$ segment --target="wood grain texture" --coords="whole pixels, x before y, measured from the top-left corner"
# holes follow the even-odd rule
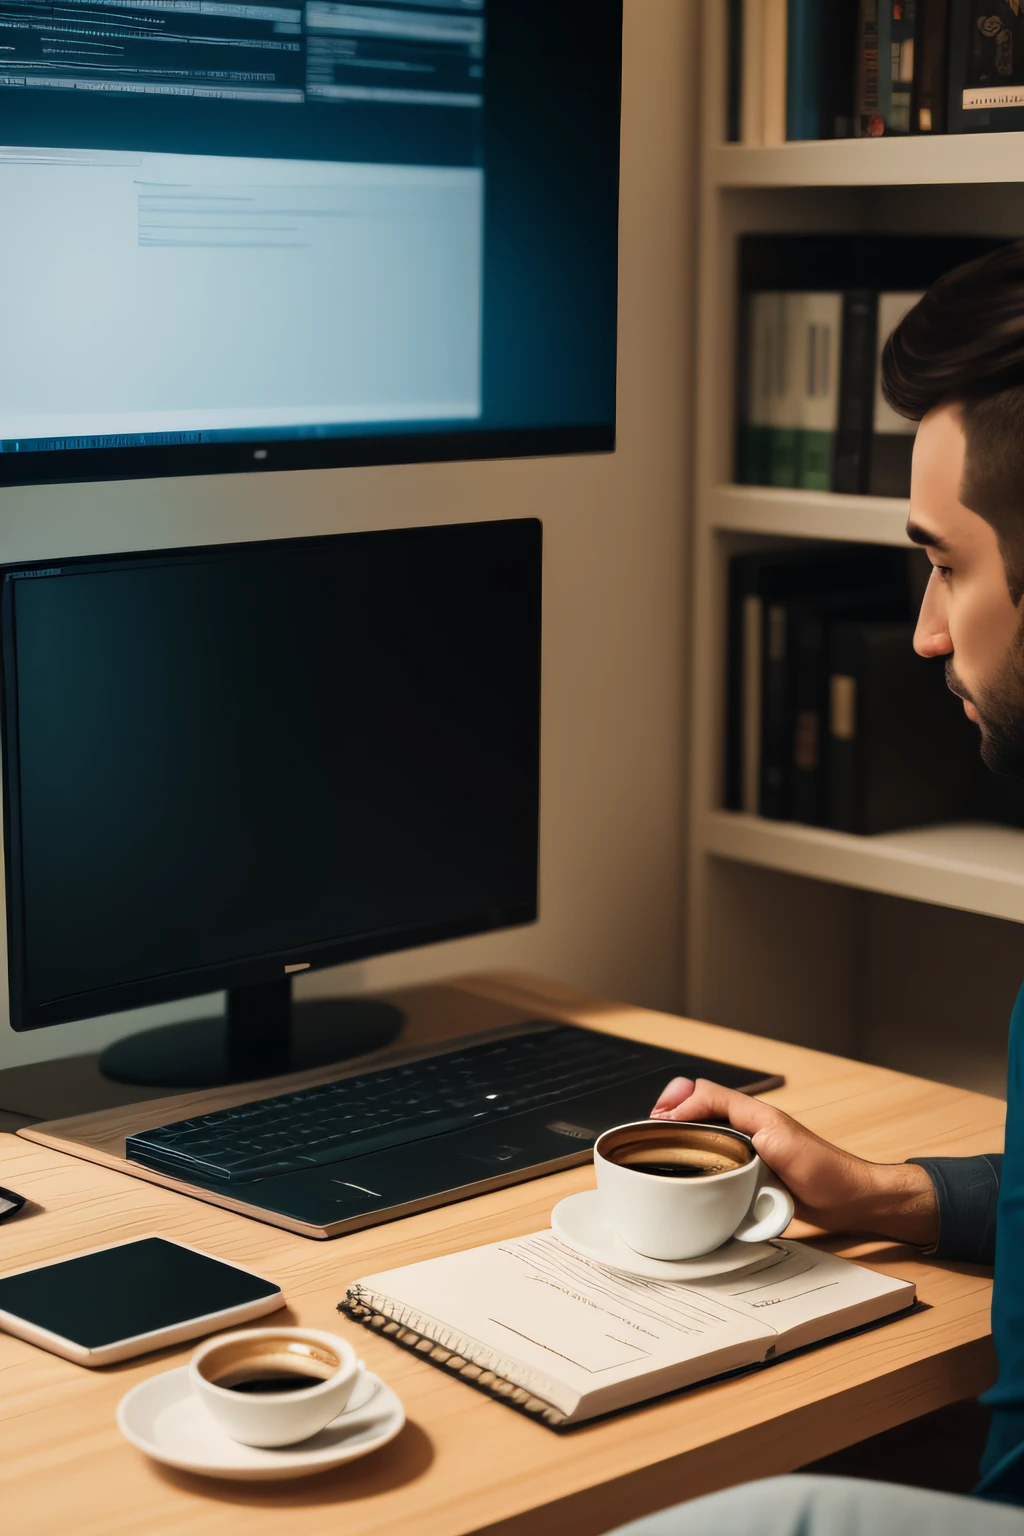
[[[280,1487],[203,1481],[157,1468],[121,1439],[113,1418],[117,1401],[137,1381],[187,1359],[189,1347],[92,1373],[8,1337],[0,1337],[0,1502],[5,1528],[20,1536],[211,1536],[244,1531],[247,1536],[370,1536],[462,1536],[486,1531],[495,1536],[595,1536],[629,1518],[737,1481],[792,1469],[896,1424],[985,1389],[993,1377],[987,1274],[969,1266],[940,1265],[888,1244],[831,1238],[829,1247],[915,1281],[927,1310],[733,1381],[700,1388],[558,1436],[341,1319],[335,1309],[348,1283],[368,1273],[545,1227],[554,1201],[593,1182],[592,1168],[578,1168],[324,1243],[311,1241],[44,1145],[32,1134],[0,1137],[0,1179],[34,1203],[0,1230],[0,1267],[12,1268],[121,1238],[157,1232],[252,1266],[284,1286],[292,1321],[342,1332],[403,1397],[410,1424],[392,1447],[337,1472]],[[460,990],[516,1008],[533,1008],[638,1038],[779,1066],[789,1081],[771,1097],[822,1133],[868,1156],[892,1161],[917,1152],[975,1153],[999,1148],[1004,1107],[999,1101],[803,1049],[591,998],[524,977],[464,978]]]

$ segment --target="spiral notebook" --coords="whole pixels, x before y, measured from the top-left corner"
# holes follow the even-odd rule
[[[901,1312],[915,1303],[915,1286],[794,1241],[774,1240],[770,1253],[742,1269],[696,1282],[669,1282],[633,1278],[575,1254],[548,1230],[372,1275],[351,1285],[339,1310],[472,1385],[559,1429],[731,1372],[751,1367]]]

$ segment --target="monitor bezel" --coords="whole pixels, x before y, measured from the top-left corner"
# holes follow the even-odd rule
[[[22,486],[304,470],[579,455],[615,452],[616,442],[615,422],[597,425],[406,433],[400,432],[292,439],[247,437],[240,440],[166,446],[0,452],[0,489]]]
[[[109,986],[40,1004],[28,1000],[22,849],[20,834],[20,774],[12,765],[19,764],[17,663],[11,594],[12,578],[25,579],[59,569],[90,567],[100,572],[133,564],[182,563],[196,559],[229,558],[245,550],[273,553],[333,546],[364,531],[286,539],[242,541],[96,556],[0,563],[0,779],[3,795],[3,838],[9,1013],[10,1028],[23,1032],[239,987],[279,981],[297,968],[311,971],[442,942],[529,924],[538,918],[540,812],[541,618],[543,583],[543,524],[533,517],[369,530],[373,533],[423,532],[424,527],[491,527],[517,524],[533,531],[536,563],[536,708],[534,717],[536,830],[533,901],[511,904],[440,923],[379,930]]]

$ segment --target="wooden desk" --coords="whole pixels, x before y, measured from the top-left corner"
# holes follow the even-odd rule
[[[38,1204],[0,1228],[0,1264],[3,1268],[66,1254],[109,1240],[156,1232],[258,1268],[285,1287],[293,1322],[342,1331],[402,1396],[410,1422],[400,1438],[380,1454],[308,1481],[275,1486],[217,1483],[162,1470],[121,1439],[113,1418],[118,1399],[136,1382],[187,1358],[188,1347],[92,1373],[8,1337],[0,1337],[0,1507],[4,1529],[20,1536],[214,1536],[237,1532],[252,1536],[460,1536],[487,1531],[493,1536],[594,1536],[627,1519],[734,1482],[796,1468],[870,1435],[985,1389],[995,1374],[989,1335],[989,1279],[977,1268],[929,1263],[891,1245],[829,1240],[836,1250],[915,1280],[929,1310],[776,1365],[755,1376],[697,1389],[559,1437],[351,1324],[334,1311],[348,1282],[369,1272],[545,1227],[554,1201],[592,1183],[592,1169],[579,1168],[324,1243],[305,1239],[20,1137],[0,1136],[0,1178]],[[818,1131],[869,1157],[896,1161],[914,1153],[968,1154],[999,1149],[1004,1106],[999,1101],[819,1053],[575,994],[528,978],[468,978],[461,987],[641,1039],[779,1068],[789,1081],[773,1098]]]

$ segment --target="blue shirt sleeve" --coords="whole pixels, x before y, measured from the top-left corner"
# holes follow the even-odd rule
[[[937,1242],[927,1253],[938,1258],[993,1265],[995,1261],[996,1219],[1003,1160],[1002,1154],[986,1154],[981,1156],[960,1158],[934,1157],[913,1158],[908,1161],[925,1169],[935,1189],[938,1206],[939,1232]]]
[[[982,1399],[992,1408],[992,1420],[976,1496],[1024,1506],[1024,1064],[1024,990],[1022,986],[1011,1017],[1009,1047],[1006,1136],[999,1195],[992,1311],[992,1331],[998,1363],[998,1382]]]

